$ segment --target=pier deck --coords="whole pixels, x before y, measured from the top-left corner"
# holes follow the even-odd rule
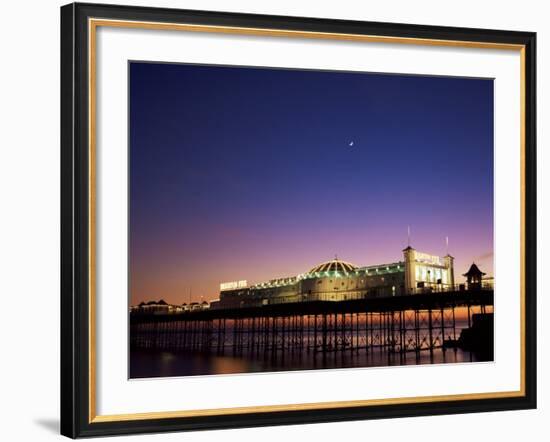
[[[457,327],[455,309],[462,307],[467,310],[467,326],[471,327],[472,313],[485,314],[487,307],[492,308],[494,300],[493,290],[480,290],[419,294],[395,297],[375,298],[335,302],[311,302],[276,304],[258,307],[212,310],[165,314],[131,314],[130,319],[130,343],[132,347],[223,353],[230,350],[235,354],[286,351],[330,352],[339,351],[370,351],[378,349],[394,353],[416,352],[451,347],[457,343]]]

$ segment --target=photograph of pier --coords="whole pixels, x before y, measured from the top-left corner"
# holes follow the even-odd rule
[[[494,274],[493,237],[493,79],[139,62],[129,65],[130,132],[129,209],[129,378],[139,378],[450,363],[493,361]]]

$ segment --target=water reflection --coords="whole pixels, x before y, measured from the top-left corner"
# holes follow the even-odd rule
[[[245,373],[268,372],[302,370],[412,365],[455,363],[464,362],[477,362],[484,359],[477,354],[459,349],[445,349],[438,348],[432,352],[428,351],[400,353],[394,353],[376,349],[368,352],[361,350],[357,352],[349,351],[324,353],[318,352],[295,351],[256,353],[245,353],[237,355],[229,354],[222,355],[205,353],[161,351],[152,349],[132,349],[130,356],[130,378],[164,377]]]

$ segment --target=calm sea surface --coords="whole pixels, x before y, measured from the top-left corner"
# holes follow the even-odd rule
[[[351,351],[324,353],[317,353],[302,351],[269,352],[265,354],[250,354],[232,355],[230,350],[224,355],[142,349],[133,349],[130,353],[130,377],[135,378],[201,375],[266,372],[300,370],[409,365],[467,362],[476,362],[482,360],[473,353],[457,349],[435,349],[431,356],[429,351],[411,352],[402,355],[379,350],[372,350],[368,353],[363,349],[356,353]]]

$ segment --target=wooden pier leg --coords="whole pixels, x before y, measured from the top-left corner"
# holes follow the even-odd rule
[[[152,324],[147,324],[146,323],[144,333],[145,331],[144,337],[143,347],[148,348],[150,346],[151,338],[151,332]]]
[[[300,334],[299,325],[299,316],[297,313],[294,317],[294,336],[293,347],[295,350],[299,349],[299,338]]]
[[[179,320],[180,321],[176,322],[176,334],[177,332],[176,344],[177,350],[180,351],[183,338],[183,333],[181,332],[183,325],[183,321]]]
[[[167,322],[168,331],[167,329],[167,347],[168,349],[172,349],[173,347],[173,326],[174,322],[170,320],[170,321]]]
[[[193,321],[193,350],[196,350],[198,346],[199,338],[199,333],[200,321]]]
[[[220,317],[217,322],[217,344],[216,351],[218,355],[220,352],[221,336],[222,320]]]
[[[265,326],[263,323],[263,319],[262,317],[258,317],[258,324],[256,334],[256,353],[259,353],[263,334],[261,332]]]
[[[338,316],[336,312],[334,315],[333,334],[333,350],[336,351],[338,347]]]
[[[382,349],[385,350],[386,334],[386,316],[385,311],[384,313],[380,313],[381,320],[380,333],[380,344]]]
[[[197,321],[197,350],[201,351],[203,346],[204,332],[204,321]]]
[[[163,331],[163,322],[158,322],[157,325],[158,331],[157,348],[163,349],[163,340],[164,336]]]
[[[391,321],[390,328],[391,326],[390,333],[390,340],[392,354],[396,352],[396,345],[395,330],[396,322],[395,317],[395,313],[393,310],[391,313]]]
[[[453,337],[454,344],[453,346],[455,354],[457,352],[456,337],[456,329],[455,310],[455,306],[453,303],[452,310],[452,319]]]
[[[278,318],[277,317],[273,317],[272,320],[272,324],[271,343],[271,349],[273,353],[276,351],[277,328],[277,322]]]
[[[284,354],[285,348],[285,334],[286,330],[285,329],[285,323],[286,317],[283,316],[281,319],[282,320],[281,331],[281,347]]]
[[[267,353],[269,349],[270,337],[270,330],[271,330],[269,317],[265,317],[264,322],[265,320],[265,327],[264,346],[264,353]]]
[[[372,312],[368,312],[367,315],[368,315],[367,320],[368,331],[370,335],[370,339],[368,340],[367,347],[367,354],[371,349],[372,351],[372,346],[374,342],[373,339],[373,329],[374,329],[373,325]]]
[[[433,356],[433,346],[434,348],[433,341],[433,332],[432,313],[432,309],[428,309],[428,316],[429,338],[429,343],[430,355]]]
[[[444,352],[446,351],[445,344],[445,321],[444,310],[445,309],[441,308],[441,337],[442,335],[441,342],[441,346]]]
[[[381,318],[380,319],[381,323],[380,324],[380,345],[382,350],[386,350],[386,314],[384,313],[380,313]]]
[[[182,350],[185,350],[186,349],[187,339],[187,335],[186,331],[187,327],[187,320],[183,320],[182,323],[181,329],[182,339],[181,346]]]
[[[201,350],[204,351],[208,351],[210,347],[211,335],[211,327],[210,320],[205,320],[207,321],[203,321],[202,333],[201,346]]]
[[[323,312],[322,321],[322,350],[324,354],[326,354],[327,348],[327,336],[328,332],[327,321],[327,314]]]
[[[347,325],[346,323],[347,319],[347,315],[344,313],[342,313],[341,334],[341,343],[342,357],[344,357],[344,352],[347,348],[348,344],[347,339]]]
[[[236,318],[232,320],[233,331],[233,335],[232,350],[233,354],[235,355],[237,352],[238,334],[237,336],[238,330],[237,332],[238,325],[238,321]]]
[[[384,319],[384,315],[381,311],[378,316],[379,318],[379,339],[380,349],[383,350],[384,348],[383,343],[384,345],[385,340],[384,323],[385,325]]]
[[[352,313],[350,313],[350,334],[349,332],[350,340],[350,347],[351,353],[353,356],[354,350],[354,336],[355,332],[354,321],[354,314]]]
[[[386,315],[386,344],[388,353],[392,353],[392,334],[391,336],[392,330],[392,325],[393,319],[391,315],[391,312],[387,312]]]
[[[294,342],[295,336],[295,326],[294,322],[295,318],[295,315],[292,315],[288,317],[288,325],[287,348],[292,351],[293,351]]]
[[[403,356],[405,353],[405,324],[404,317],[405,313],[402,309],[399,312],[399,333],[400,341],[399,339],[400,354]],[[401,357],[401,363],[403,363],[403,359]]]
[[[195,321],[194,320],[195,326],[195,331],[194,336],[195,334],[194,343],[194,348],[196,351],[199,347],[200,337],[200,331],[201,321],[199,320]]]
[[[298,336],[299,340],[298,344],[300,351],[302,351],[304,347],[304,340],[305,328],[304,330],[305,322],[305,317],[304,315],[300,315],[298,319],[298,328],[299,326],[298,332]]]
[[[196,321],[196,341],[195,339],[196,344],[195,346],[197,350],[200,350],[201,345],[202,333],[201,329],[203,325],[203,324],[201,320],[197,320],[199,321]]]
[[[393,312],[388,312],[387,315],[387,339],[388,353],[393,353],[394,349],[393,348],[393,333],[394,323]]]
[[[245,318],[240,318],[239,321],[238,335],[239,337],[239,353],[242,354],[244,346],[244,339],[245,335],[244,334]]]
[[[317,330],[318,325],[317,318],[317,314],[315,314],[314,317],[314,334],[313,345],[313,349],[314,355],[317,351],[317,342],[318,328]]]
[[[254,352],[255,340],[255,335],[256,319],[257,318],[253,317],[251,319],[252,324],[251,325],[251,333],[249,336],[249,342],[248,344],[249,348],[252,352],[253,353]]]
[[[174,345],[177,352],[181,349],[181,341],[182,337],[181,330],[181,321],[179,321],[181,320],[175,321],[175,334]]]
[[[258,331],[258,339],[257,350],[259,354],[261,348],[263,348],[265,340],[265,335],[266,327],[265,320],[264,316],[259,318],[260,324]]]
[[[292,346],[293,344],[293,350],[295,350],[300,347],[299,346],[299,330],[298,325],[299,317],[298,315],[294,315],[293,324],[293,341]]]
[[[223,321],[222,328],[223,326],[222,337],[221,352],[223,355],[225,351],[226,337],[227,333],[227,329],[226,318],[224,318]]]
[[[270,342],[269,335],[270,326],[269,321],[269,317],[264,317],[264,342],[263,340],[264,348],[264,354],[267,354],[269,347],[269,340]]]
[[[355,340],[356,338],[355,345],[355,353],[359,353],[359,347],[361,343],[361,339],[359,337],[359,323],[361,319],[361,315],[358,311],[355,315]]]
[[[419,312],[416,308],[414,311],[415,333],[415,349],[417,354],[417,358],[418,358],[418,354],[420,350],[421,345],[420,338],[420,329]]]
[[[390,313],[385,311],[384,316],[384,336],[385,334],[384,343],[385,349],[388,353],[390,350]]]
[[[202,336],[202,332],[203,322],[200,320],[197,321],[196,334],[196,349],[200,351],[201,347],[202,343],[201,344]]]
[[[154,348],[160,349],[161,347],[162,332],[161,327],[161,323],[158,321],[156,321],[155,324],[155,341]]]
[[[308,329],[309,327],[309,321],[306,321],[304,315],[300,316],[300,350],[303,350],[304,346],[305,324],[308,324]]]

